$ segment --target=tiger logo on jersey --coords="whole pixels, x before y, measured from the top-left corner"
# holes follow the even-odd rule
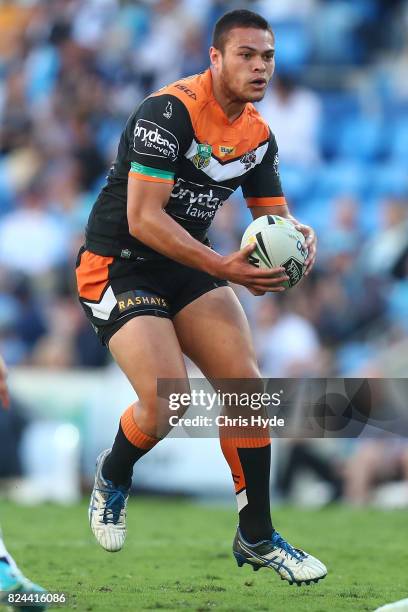
[[[211,159],[212,149],[211,145],[205,144],[197,144],[197,153],[193,156],[192,161],[194,165],[195,165],[197,169],[201,170],[207,167],[210,163]]]
[[[240,159],[240,162],[245,166],[245,170],[247,171],[251,169],[256,163],[256,151],[257,150],[253,149],[244,154]]]

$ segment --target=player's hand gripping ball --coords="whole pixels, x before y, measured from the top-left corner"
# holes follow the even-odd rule
[[[296,229],[291,221],[277,215],[265,215],[254,220],[247,228],[242,238],[241,248],[256,242],[256,249],[250,254],[248,261],[255,266],[261,268],[268,268],[283,267],[289,279],[283,284],[288,289],[299,283],[306,269],[305,263],[308,253],[304,235]]]

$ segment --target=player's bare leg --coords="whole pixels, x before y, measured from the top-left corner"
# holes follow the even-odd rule
[[[230,287],[222,287],[207,293],[190,304],[177,314],[174,320],[175,329],[184,352],[194,361],[209,380],[219,379],[253,379],[253,392],[262,391],[262,383],[248,323],[241,305]],[[220,432],[220,439],[223,452],[233,470],[238,505],[240,509],[240,526],[247,538],[254,542],[271,537],[273,528],[270,517],[269,500],[270,441],[268,433],[253,427],[251,441],[246,431],[241,437],[242,444],[249,443],[253,448],[241,449],[243,454],[247,452],[265,469],[257,469],[252,476],[254,486],[252,504],[247,503],[243,506],[244,500],[249,493],[244,472],[237,457],[237,439],[229,440],[227,428],[221,427]],[[252,458],[248,457],[246,461],[251,472]],[[229,407],[230,416],[237,416],[232,414],[234,407]],[[217,387],[221,383],[217,380]]]
[[[137,425],[145,434],[155,437],[158,431],[158,417],[160,413],[157,401],[157,378],[181,379],[180,385],[185,385],[187,374],[181,349],[171,319],[147,316],[139,316],[131,319],[113,336],[109,343],[110,352],[121,369],[129,380],[137,395],[138,399],[134,406],[133,415]]]
[[[237,437],[230,437],[227,432],[220,431],[220,440],[224,455],[230,466],[237,496],[239,524],[233,547],[238,564],[248,563],[256,569],[268,567],[278,572],[282,578],[291,583],[309,583],[324,578],[327,573],[326,567],[318,560],[298,549],[294,548],[273,529],[270,516],[269,488],[270,466],[270,440],[262,429],[257,433],[252,426],[250,435],[243,433]],[[221,287],[205,294],[188,305],[175,316],[174,324],[182,349],[197,365],[208,379],[216,380],[225,378],[254,379],[254,389],[263,390],[248,323],[242,307],[230,287]]]
[[[113,552],[122,548],[126,535],[126,504],[135,462],[141,458],[159,442],[158,431],[161,437],[167,432],[160,416],[167,418],[167,405],[162,407],[157,399],[157,378],[180,379],[184,392],[187,378],[184,361],[172,322],[168,319],[150,316],[140,316],[131,319],[111,337],[109,347],[113,356],[135,390],[138,400],[123,413],[113,447],[103,452],[98,459],[95,483],[90,506],[90,523],[95,536],[100,544],[107,550]]]

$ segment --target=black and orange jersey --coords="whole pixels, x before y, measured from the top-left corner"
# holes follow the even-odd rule
[[[100,255],[128,257],[130,259],[161,256],[129,234],[126,207],[128,179],[170,183],[173,188],[165,211],[194,237],[203,242],[217,210],[240,185],[249,207],[285,204],[279,177],[277,144],[271,130],[252,104],[248,103],[239,117],[231,123],[214,97],[212,90],[212,75],[209,69],[203,73],[176,82],[163,88],[145,99],[128,120],[120,140],[117,157],[109,172],[107,183],[100,193],[91,213],[86,232],[86,248]]]

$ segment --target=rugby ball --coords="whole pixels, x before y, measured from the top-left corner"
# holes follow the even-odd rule
[[[283,267],[289,279],[283,284],[287,289],[296,285],[301,279],[305,270],[305,263],[308,253],[303,234],[298,231],[290,220],[276,215],[265,215],[254,220],[245,231],[241,243],[241,248],[256,242],[256,247],[247,260],[253,265],[260,268],[268,268]]]

